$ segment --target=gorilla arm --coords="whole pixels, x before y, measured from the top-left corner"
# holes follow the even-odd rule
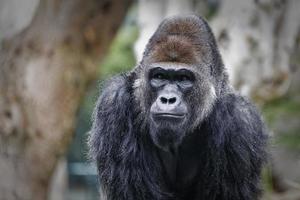
[[[156,199],[169,199],[168,194],[162,192],[162,188],[159,184],[156,174],[155,158],[151,158],[151,149],[146,149],[149,145],[141,143],[142,137],[135,131],[141,127],[133,128],[133,109],[132,105],[133,97],[131,90],[132,85],[130,79],[131,74],[115,76],[105,85],[101,95],[98,100],[93,116],[93,125],[89,142],[91,149],[90,153],[93,160],[97,162],[97,167],[100,181],[102,198],[111,200]]]
[[[210,191],[212,199],[229,200],[234,199],[257,200],[261,193],[260,176],[261,169],[267,157],[265,149],[267,138],[266,130],[259,114],[255,107],[252,104],[242,97],[235,94],[228,94],[218,99],[211,114],[204,124],[204,128],[211,136],[208,155],[210,162],[208,166],[208,171],[214,170],[211,174],[218,175],[213,177],[207,177],[216,180],[212,183],[212,180],[208,180],[207,186],[210,187],[209,184],[214,184],[213,189],[219,188],[218,192],[214,191]]]

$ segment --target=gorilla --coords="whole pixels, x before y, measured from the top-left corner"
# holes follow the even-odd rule
[[[132,70],[112,78],[105,85],[96,105],[93,116],[93,123],[90,133],[89,145],[91,157],[96,163],[99,176],[101,199],[108,200],[257,200],[261,195],[261,171],[266,159],[267,133],[259,113],[249,101],[235,92],[229,83],[227,74],[211,30],[206,21],[200,17],[192,15],[190,16],[177,16],[165,19],[160,25],[149,41],[144,52],[142,61]]]

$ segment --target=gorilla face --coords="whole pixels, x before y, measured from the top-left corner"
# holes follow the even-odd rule
[[[147,86],[150,99],[149,104],[148,119],[150,134],[155,144],[162,149],[169,151],[177,147],[182,141],[184,137],[201,119],[197,118],[201,112],[204,112],[205,101],[210,99],[210,93],[200,91],[207,91],[207,88],[201,84],[207,82],[201,77],[202,81],[197,80],[199,76],[192,66],[185,64],[174,63],[168,62],[170,63],[154,63],[150,65],[146,73]],[[203,105],[202,107],[198,107],[199,103]],[[199,94],[203,94],[200,97]]]

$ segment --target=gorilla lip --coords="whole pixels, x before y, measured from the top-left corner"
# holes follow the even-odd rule
[[[154,116],[158,117],[167,118],[175,118],[179,119],[184,118],[185,114],[181,114],[169,113],[154,113],[153,112]]]

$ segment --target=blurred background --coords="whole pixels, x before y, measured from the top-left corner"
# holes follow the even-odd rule
[[[95,166],[88,161],[87,137],[91,124],[91,114],[100,90],[101,82],[117,73],[132,69],[140,60],[146,43],[161,21],[168,16],[193,13],[203,16],[207,19],[214,33],[232,84],[244,95],[252,99],[260,109],[269,128],[272,139],[270,146],[271,159],[263,174],[265,191],[263,200],[300,200],[300,0],[136,0],[21,0],[0,0],[0,200],[33,200],[37,199],[64,200],[94,200],[99,199]]]

